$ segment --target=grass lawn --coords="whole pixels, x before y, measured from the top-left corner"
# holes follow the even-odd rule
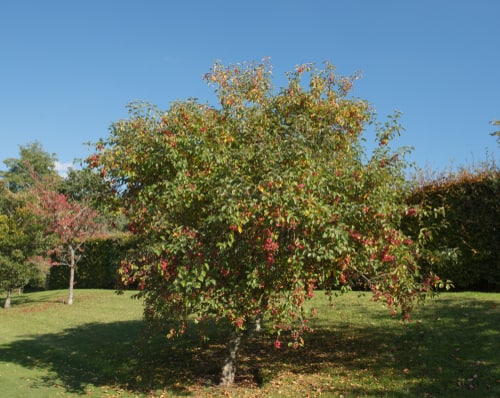
[[[223,342],[212,329],[212,338],[200,348],[192,334],[172,342],[163,338],[148,338],[141,319],[142,307],[139,301],[130,299],[130,293],[119,296],[112,291],[92,290],[75,290],[75,303],[71,306],[65,305],[66,291],[37,292],[13,297],[11,310],[0,310],[0,396],[5,397],[142,397],[146,396],[245,397],[458,397],[500,397],[500,294],[462,293],[445,293],[414,311],[412,324],[405,324],[391,317],[386,309],[369,301],[369,295],[359,297],[355,292],[336,298],[332,309],[320,291],[312,304],[321,310],[313,324],[315,331],[306,336],[306,347],[296,350],[285,348],[274,350],[271,339],[249,340],[242,350],[237,385],[227,390],[214,386],[224,353]]]

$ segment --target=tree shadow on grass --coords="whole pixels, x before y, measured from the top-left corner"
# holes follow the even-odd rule
[[[418,323],[402,336],[399,352],[400,361],[405,361],[409,367],[414,367],[416,376],[422,379],[418,392],[425,391],[429,396],[444,397],[500,397],[500,363],[498,355],[500,351],[500,309],[498,301],[483,299],[458,299],[449,294],[434,301],[430,307],[424,307],[416,312],[423,323]]]
[[[465,301],[457,306],[455,301],[442,300],[415,314],[420,321],[405,326],[395,320],[393,328],[379,322],[367,327],[351,322],[317,323],[315,332],[307,336],[306,347],[296,350],[286,348],[273,350],[271,337],[250,338],[242,348],[237,384],[253,388],[265,387],[285,372],[295,376],[294,383],[301,376],[321,375],[337,382],[329,390],[356,396],[369,396],[412,397],[416,396],[439,397],[500,396],[498,355],[499,347],[500,314],[494,301]],[[26,336],[2,347],[0,351],[0,361],[15,363],[27,368],[37,368],[46,371],[46,377],[32,381],[31,387],[59,385],[69,393],[84,394],[89,386],[98,388],[104,386],[133,393],[145,393],[161,390],[179,396],[188,395],[216,383],[225,351],[223,336],[213,327],[210,331],[211,340],[199,347],[195,324],[186,336],[172,342],[161,336],[150,338],[144,332],[144,324],[140,321],[87,324],[52,334]],[[381,316],[368,311],[362,315],[367,320]]]
[[[163,348],[158,352],[159,343],[158,339],[148,340],[144,334],[144,323],[139,320],[107,323],[90,323],[51,334],[26,336],[0,349],[0,361],[15,363],[29,369],[39,369],[47,371],[47,375],[40,379],[32,381],[31,387],[36,388],[40,386],[61,386],[69,393],[84,394],[89,386],[104,386],[120,390],[124,389],[133,392],[147,392],[167,387],[178,395],[185,395],[185,387],[195,375],[196,366],[191,351],[181,345],[171,345],[163,338]]]
[[[348,396],[399,397],[457,397],[500,396],[500,363],[497,356],[500,351],[500,308],[497,301],[467,299],[459,302],[451,297],[440,299],[416,311],[414,321],[408,325],[395,321],[380,322],[381,312],[369,312],[369,307],[360,306],[364,321],[359,323],[347,321],[329,325],[324,321],[313,334],[309,336],[304,350],[288,350],[277,357],[272,351],[261,351],[261,368],[274,375],[282,367],[276,363],[286,364],[288,369],[296,375],[317,373],[330,374],[343,383],[334,390],[338,393],[346,392]]]

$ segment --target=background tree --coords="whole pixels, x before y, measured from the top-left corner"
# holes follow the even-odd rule
[[[65,178],[60,190],[63,194],[67,195],[71,200],[80,201],[85,200],[90,202],[93,204],[98,204],[99,200],[100,192],[105,188],[102,180],[98,174],[87,168],[79,169],[70,168]]]
[[[5,308],[10,308],[11,294],[14,289],[22,289],[31,280],[39,278],[44,273],[44,269],[39,267],[39,263],[32,261],[35,257],[39,248],[36,243],[37,235],[36,227],[32,224],[28,213],[24,211],[24,207],[25,195],[12,193],[6,187],[4,182],[0,181],[0,291],[6,292],[7,296],[4,305]]]
[[[33,184],[33,172],[40,177],[44,176],[58,179],[59,177],[55,169],[56,156],[45,151],[40,143],[36,141],[20,147],[19,154],[19,159],[15,158],[10,158],[2,161],[7,167],[8,171],[0,171],[0,176],[6,183],[8,188],[13,192],[17,192],[23,189],[27,188]]]
[[[193,100],[174,103],[165,113],[146,103],[131,104],[129,118],[112,124],[110,136],[97,144],[97,153],[87,160],[111,186],[130,221],[129,229],[141,237],[141,245],[136,257],[124,263],[121,271],[124,284],[137,283],[144,299],[146,319],[153,325],[168,325],[170,337],[183,334],[189,316],[194,315],[196,322],[214,320],[230,327],[232,337],[228,341],[228,354],[222,370],[222,385],[234,382],[238,349],[244,332],[265,321],[265,327],[274,334],[276,349],[286,337],[294,348],[302,345],[310,314],[304,310],[304,302],[313,296],[318,286],[330,290],[356,285],[372,290],[375,298],[383,301],[392,308],[400,307],[406,319],[415,301],[424,297],[436,280],[420,276],[417,259],[423,248],[399,229],[402,217],[416,215],[419,209],[407,207],[403,199],[408,187],[405,177],[404,150],[393,151],[388,144],[401,131],[396,117],[382,125],[377,124],[368,102],[348,96],[355,78],[338,77],[330,64],[320,71],[311,65],[300,66],[288,74],[288,85],[276,91],[271,85],[272,66],[266,62],[260,64],[223,66],[217,63],[205,79],[215,87],[221,107],[200,104]],[[361,136],[368,124],[375,124],[377,149],[369,156],[361,144]]]
[[[89,168],[85,167],[81,169],[70,169],[67,176],[64,179],[60,187],[59,191],[68,197],[69,200],[80,202],[84,202],[89,206],[98,211],[101,223],[110,227],[117,232],[121,232],[125,231],[127,222],[122,210],[118,207],[114,210],[107,206],[105,198],[112,195],[107,184],[98,174]]]
[[[29,204],[32,214],[38,217],[40,223],[44,225],[50,248],[47,253],[47,258],[53,266],[58,265],[67,265],[70,270],[68,304],[73,304],[74,275],[76,266],[80,258],[85,242],[103,229],[102,223],[97,222],[98,213],[85,203],[72,200],[66,195],[60,193],[50,184],[35,177],[35,183],[30,189],[30,194],[33,199]]]

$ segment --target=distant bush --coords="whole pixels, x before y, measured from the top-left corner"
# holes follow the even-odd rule
[[[132,249],[134,245],[133,237],[125,234],[114,236],[110,238],[98,238],[90,240],[86,243],[82,257],[78,263],[75,270],[75,288],[88,288],[113,289],[117,288],[118,278],[117,272],[120,266],[121,260],[127,251]],[[52,267],[48,276],[48,289],[56,289],[67,288],[69,283],[69,270],[66,265]]]
[[[420,204],[423,209],[443,209],[446,227],[434,232],[428,244],[430,249],[442,254],[444,252],[448,254],[444,261],[426,261],[425,267],[429,268],[442,278],[452,280],[456,288],[462,290],[500,291],[500,171],[494,162],[488,162],[477,168],[465,168],[434,179],[421,178],[417,188],[408,200],[409,204]],[[435,215],[429,211],[426,216],[428,220],[421,220],[424,224]]]

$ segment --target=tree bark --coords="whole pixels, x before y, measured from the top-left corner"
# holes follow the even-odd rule
[[[72,305],[73,303],[73,291],[74,283],[75,263],[75,253],[74,249],[70,244],[69,248],[70,254],[70,273],[69,288],[68,301],[68,305]]]
[[[245,331],[238,330],[233,333],[227,345],[227,353],[222,370],[222,374],[220,384],[222,386],[228,386],[234,383],[236,374],[239,351],[243,339],[247,339],[256,334],[260,334],[263,330],[263,318],[262,314],[258,314],[253,320],[253,322],[249,322]]]
[[[220,383],[221,386],[226,386],[231,385],[234,383],[236,372],[238,355],[241,342],[242,334],[241,330],[234,332],[229,341],[227,347],[227,352],[223,368],[222,369],[222,375]]]
[[[4,304],[4,308],[6,309],[11,308],[11,295],[12,293],[10,289],[8,291],[7,289],[7,294],[6,299]]]
[[[263,328],[263,318],[262,314],[258,314],[255,318],[254,322],[254,326],[252,332],[254,333],[258,333],[262,332]]]

